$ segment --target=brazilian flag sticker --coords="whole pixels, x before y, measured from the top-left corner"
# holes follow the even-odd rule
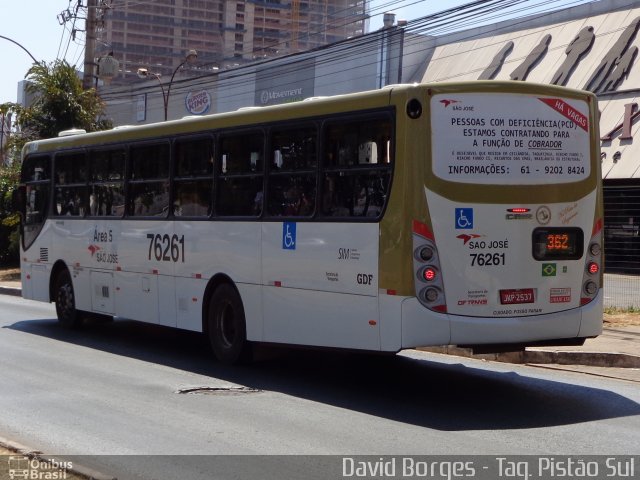
[[[542,276],[545,277],[549,277],[556,276],[557,268],[555,263],[546,263],[542,264]]]

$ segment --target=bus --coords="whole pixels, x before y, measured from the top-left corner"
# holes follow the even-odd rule
[[[64,327],[76,327],[89,315],[118,317],[205,333],[217,358],[225,364],[247,360],[256,344],[281,344],[395,353],[408,348],[444,345],[466,346],[478,351],[518,350],[530,345],[574,345],[602,333],[602,236],[603,214],[596,96],[588,92],[526,82],[481,81],[389,86],[379,90],[234,111],[90,133],[68,131],[55,138],[28,143],[24,148],[18,201],[22,212],[21,267],[23,298],[55,303],[58,320]]]

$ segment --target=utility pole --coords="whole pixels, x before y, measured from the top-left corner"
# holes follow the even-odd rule
[[[83,81],[83,89],[86,90],[92,88],[96,74],[95,69],[96,65],[95,60],[96,32],[97,0],[87,0],[87,15],[85,27],[86,36]]]

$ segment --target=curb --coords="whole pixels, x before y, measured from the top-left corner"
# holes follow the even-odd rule
[[[60,458],[48,455],[45,455],[41,452],[16,442],[0,437],[0,446],[15,453],[28,457],[32,459],[36,458],[44,462],[61,464],[64,462]],[[93,469],[78,464],[74,460],[72,468],[65,469],[64,471],[72,473],[90,480],[117,480],[117,478],[110,475],[106,475]],[[57,472],[48,472],[52,474]],[[65,476],[60,478],[67,478]]]
[[[13,287],[0,286],[0,294],[4,295],[8,295],[21,297],[22,296],[22,292],[21,288]]]
[[[458,356],[462,357],[516,364],[543,364],[576,365],[619,368],[640,368],[640,356],[620,353],[596,352],[544,350],[539,349],[489,354],[473,354],[472,349],[453,346],[443,347],[422,347],[417,350],[433,353]]]
[[[525,350],[524,355],[524,363],[556,364],[563,365],[581,365],[599,367],[624,368],[640,368],[640,356],[620,353],[598,352],[558,351],[530,350]]]

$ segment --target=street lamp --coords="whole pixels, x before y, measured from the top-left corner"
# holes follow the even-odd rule
[[[171,76],[166,92],[165,93],[164,85],[160,78],[161,74],[152,72],[145,68],[138,68],[137,73],[138,77],[143,79],[153,77],[157,79],[160,85],[163,97],[164,113],[164,120],[167,121],[168,117],[168,107],[172,84],[177,71],[186,64],[193,64],[197,58],[197,50],[189,50],[185,58],[174,70]]]
[[[41,62],[38,62],[32,54],[22,45],[16,41],[8,37],[0,35],[0,38],[9,41],[13,43],[19,47],[29,55],[35,64],[39,64]]]

